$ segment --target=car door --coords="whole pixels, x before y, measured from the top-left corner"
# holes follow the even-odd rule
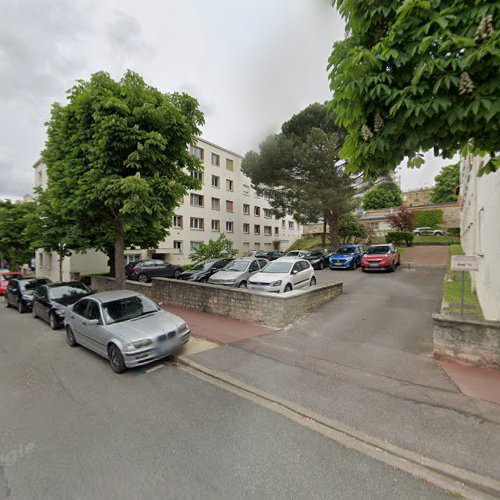
[[[51,307],[48,291],[48,288],[45,286],[41,286],[38,293],[37,307],[36,312],[38,316],[46,321],[49,321],[49,315]]]
[[[309,285],[311,273],[312,268],[309,262],[304,261],[300,261],[302,262],[299,262],[299,271],[298,276],[299,278],[298,283],[298,287],[303,288]]]
[[[82,299],[76,303],[69,314],[69,323],[73,331],[73,333],[77,342],[89,348],[89,340],[85,334],[83,322],[85,321],[84,313],[87,308],[90,299]]]
[[[88,299],[86,308],[82,313],[81,329],[88,342],[88,347],[94,351],[104,356],[107,356],[107,347],[108,337],[103,323],[101,311],[98,303],[94,300]]]
[[[18,284],[17,280],[10,280],[7,285],[5,295],[5,299],[10,305],[17,306],[18,294]]]
[[[293,266],[291,272],[291,281],[294,289],[295,288],[300,287],[299,283],[301,276],[300,278],[300,273],[301,269],[300,262],[296,262]]]
[[[250,264],[248,269],[247,276],[246,280],[247,279],[260,270],[260,266],[257,260],[253,260]]]

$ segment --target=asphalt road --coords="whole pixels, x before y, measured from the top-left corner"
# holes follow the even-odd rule
[[[41,321],[2,307],[0,311],[0,499],[10,499],[193,498],[213,499],[266,498],[382,498],[440,498],[446,496],[443,492],[413,477],[357,452],[343,447],[306,427],[191,375],[173,362],[156,365],[154,372],[132,371],[120,376],[111,371],[106,361],[81,348],[71,349],[66,345],[62,331],[53,331]]]

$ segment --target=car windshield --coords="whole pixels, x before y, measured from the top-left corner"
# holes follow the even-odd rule
[[[106,324],[111,324],[131,320],[147,314],[153,313],[159,310],[158,306],[152,301],[144,296],[136,295],[104,303],[102,306],[103,313]]]
[[[324,254],[320,251],[312,251],[307,254],[307,257],[322,257],[323,255]]]
[[[269,273],[288,273],[293,263],[289,262],[284,262],[274,261],[265,266],[265,267],[262,271],[262,272]]]
[[[190,269],[193,271],[201,271],[208,270],[213,266],[215,262],[211,261],[212,262],[201,262],[195,265]]]
[[[75,283],[71,284],[61,285],[49,288],[49,295],[50,299],[65,305],[71,304],[75,302],[80,298],[91,293],[91,290],[87,286],[82,283]]]
[[[245,271],[250,263],[247,261],[233,261],[233,262],[227,265],[224,269],[226,271]]]
[[[369,254],[385,254],[389,253],[390,249],[390,247],[388,246],[375,246],[367,249],[366,253]]]
[[[24,291],[31,291],[35,289],[35,288],[39,286],[50,282],[50,280],[46,279],[36,279],[34,280],[20,281],[19,284],[21,290]]]
[[[287,256],[299,256],[301,252],[299,251],[291,251],[287,253]]]
[[[335,253],[338,254],[350,254],[354,252],[354,247],[339,247],[336,251]]]

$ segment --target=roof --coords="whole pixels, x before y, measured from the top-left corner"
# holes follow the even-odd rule
[[[139,295],[141,293],[130,290],[115,290],[113,291],[100,292],[92,295],[91,297],[103,303]]]
[[[277,259],[276,260],[276,261],[285,262],[296,262],[299,260],[306,260],[302,257],[294,256],[285,256]]]
[[[218,149],[222,151],[224,151],[230,154],[240,158],[243,158],[243,156],[230,150],[220,146],[214,143],[200,137],[199,137],[195,140],[202,142]]]

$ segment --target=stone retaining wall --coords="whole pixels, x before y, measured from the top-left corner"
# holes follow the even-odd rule
[[[274,327],[282,327],[291,323],[341,294],[343,286],[342,282],[324,285],[319,285],[298,291],[293,291],[286,294],[256,293],[247,290],[164,278],[154,278],[150,284],[127,281],[125,288],[143,293],[158,302],[168,305],[192,309]],[[115,278],[94,276],[91,279],[91,287],[99,291],[115,290]]]
[[[500,323],[496,322],[457,318],[441,314],[433,314],[434,354],[435,358],[461,362],[472,365],[489,368],[500,369]]]

